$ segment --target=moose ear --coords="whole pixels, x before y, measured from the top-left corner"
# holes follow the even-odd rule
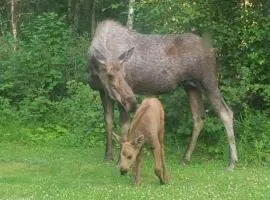
[[[106,58],[105,57],[100,51],[95,48],[94,48],[93,52],[93,56],[99,63],[104,64],[106,62]]]
[[[121,137],[113,132],[112,135],[113,133],[113,138],[119,143],[121,143],[122,139],[121,141]]]
[[[143,145],[144,141],[144,135],[141,135],[139,136],[132,141],[133,142],[131,143],[137,147],[139,147]]]
[[[131,48],[127,51],[126,51],[119,56],[118,58],[121,63],[128,61],[132,55],[134,51],[134,47]]]

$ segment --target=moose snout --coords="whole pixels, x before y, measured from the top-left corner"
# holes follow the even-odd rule
[[[121,168],[120,171],[121,175],[125,175],[128,171],[127,169]]]
[[[125,106],[127,111],[130,112],[135,112],[137,108],[137,101],[135,96],[131,96],[133,97],[128,97],[126,100]]]

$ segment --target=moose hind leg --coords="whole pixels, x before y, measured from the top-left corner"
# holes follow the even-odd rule
[[[203,103],[202,94],[200,90],[194,87],[188,86],[187,87],[186,85],[185,90],[188,96],[193,119],[193,128],[191,140],[186,150],[183,160],[183,164],[186,164],[190,162],[192,154],[195,148],[197,141],[199,135],[203,127],[204,122],[205,118],[205,112]]]
[[[233,118],[233,114],[232,110],[228,107],[220,93],[219,89],[218,92],[212,93],[209,94],[209,97],[212,104],[219,117],[222,121],[225,127],[228,139],[230,151],[230,162],[228,168],[227,166],[227,170],[232,171],[238,159],[237,156],[237,152],[235,138],[234,131]]]
[[[113,151],[112,140],[113,122],[114,113],[113,112],[113,101],[109,98],[108,94],[103,91],[100,91],[100,96],[102,103],[104,111],[104,117],[106,129],[107,134],[106,141],[106,145],[104,161],[107,162],[109,162],[113,160]]]

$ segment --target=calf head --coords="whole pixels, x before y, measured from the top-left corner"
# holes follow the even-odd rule
[[[97,61],[96,69],[95,70],[97,73],[101,82],[111,98],[118,101],[125,109],[127,111],[131,111],[131,112],[136,110],[136,98],[131,88],[128,84],[125,79],[125,72],[123,68],[123,63],[128,61],[132,55],[134,50],[134,48],[132,48],[127,51],[123,52],[117,59],[110,59],[105,57],[98,49],[94,49],[92,53],[93,58]]]
[[[113,134],[114,136],[117,141],[120,142],[121,146],[120,159],[120,171],[121,175],[122,175],[126,174],[131,167],[133,167],[136,161],[137,157],[141,150],[142,146],[144,142],[144,135],[141,135],[129,141],[122,138],[114,133]]]

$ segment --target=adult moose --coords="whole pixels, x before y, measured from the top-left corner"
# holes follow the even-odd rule
[[[136,98],[134,94],[159,94],[168,92],[176,88],[182,83],[188,96],[193,118],[193,126],[192,137],[183,159],[184,162],[189,162],[197,141],[197,139],[203,127],[205,116],[202,93],[208,97],[217,114],[225,126],[230,149],[230,162],[227,169],[232,171],[237,161],[237,153],[233,125],[233,113],[224,100],[218,86],[218,82],[216,72],[216,62],[215,53],[213,49],[207,41],[193,34],[189,33],[177,35],[148,35],[142,34],[129,30],[117,22],[110,20],[105,20],[98,25],[91,45],[89,51],[89,83],[92,89],[99,90],[104,110],[104,117],[106,122],[107,136],[107,140],[105,156],[105,160],[112,160],[112,137],[113,115],[113,100],[117,101],[120,109],[121,129],[122,134],[127,133],[129,121],[128,112],[134,111],[136,107]]]

